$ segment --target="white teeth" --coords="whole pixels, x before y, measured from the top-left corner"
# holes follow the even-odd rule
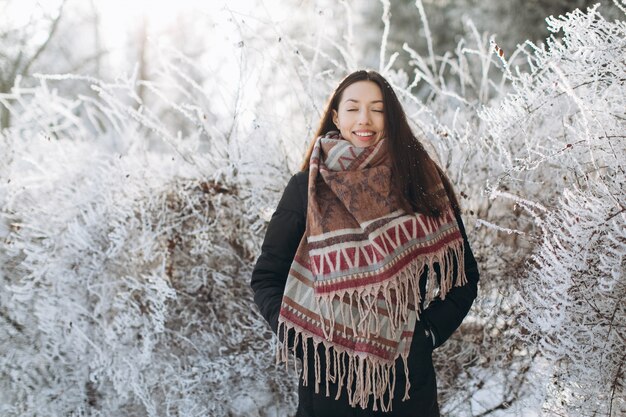
[[[372,132],[354,132],[357,136],[366,137],[372,136],[375,134]]]

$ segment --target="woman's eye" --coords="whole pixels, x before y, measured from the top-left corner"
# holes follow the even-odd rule
[[[385,112],[381,109],[373,109],[372,111],[381,113]]]
[[[347,109],[348,112],[358,111],[358,109]]]

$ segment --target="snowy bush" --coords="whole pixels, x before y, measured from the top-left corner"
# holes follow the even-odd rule
[[[521,79],[516,89],[526,93],[517,97],[517,104],[509,99],[502,107],[511,127],[518,121],[528,122],[522,138],[534,138],[537,145],[524,149],[525,154],[509,165],[511,170],[531,173],[541,190],[535,193],[522,190],[514,193],[528,201],[519,202],[533,218],[537,231],[538,244],[529,263],[528,275],[519,283],[521,302],[526,311],[521,321],[523,329],[521,336],[550,364],[545,371],[547,378],[545,411],[556,414],[601,415],[617,416],[626,411],[626,375],[624,349],[626,345],[626,308],[623,302],[626,291],[626,118],[626,66],[626,24],[622,21],[606,22],[594,7],[585,14],[577,10],[566,17],[548,19],[549,29],[556,34],[562,31],[562,40],[548,39],[546,48],[538,48],[534,55],[532,81]],[[502,125],[502,116],[492,117],[490,123]],[[494,198],[500,194],[494,188]]]
[[[13,128],[4,132],[0,143],[2,240],[0,290],[0,409],[2,415],[258,415],[284,414],[280,407],[293,407],[292,377],[273,365],[273,356],[268,344],[272,334],[260,315],[254,313],[249,281],[253,261],[259,248],[262,227],[267,215],[259,204],[275,204],[276,192],[260,197],[241,188],[246,181],[237,177],[236,161],[225,158],[230,144],[221,136],[209,137],[201,122],[207,118],[200,111],[190,119],[198,128],[185,138],[177,138],[150,110],[133,107],[134,80],[112,84],[89,78],[97,97],[65,98],[50,86],[81,79],[70,77],[42,77],[40,87],[28,89],[15,88],[11,97],[5,99],[15,113]],[[207,139],[224,152],[197,153]],[[188,103],[168,103],[174,111],[201,110]],[[159,91],[159,83],[150,86]]]

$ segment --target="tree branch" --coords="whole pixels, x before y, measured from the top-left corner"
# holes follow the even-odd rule
[[[613,382],[611,388],[611,395],[609,405],[609,414],[608,412],[609,417],[612,415],[613,404],[615,395],[616,388],[619,384],[618,381],[622,373],[622,368],[626,359],[626,354],[624,354],[621,361]]]
[[[46,40],[40,46],[35,53],[31,58],[26,64],[20,74],[26,74],[31,66],[38,58],[48,45],[50,41],[53,37],[58,28],[59,23],[62,15],[63,9],[65,5],[67,0],[63,0],[59,8],[58,15],[52,23],[49,34]]]
[[[23,333],[23,326],[12,319],[5,312],[0,310],[0,317],[2,318],[8,323],[16,330],[20,333]]]

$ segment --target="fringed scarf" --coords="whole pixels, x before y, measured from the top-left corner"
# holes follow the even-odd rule
[[[452,285],[463,285],[466,281],[463,265],[463,240],[452,209],[447,210],[438,218],[404,211],[391,189],[391,163],[384,138],[373,146],[362,148],[353,146],[337,132],[331,132],[317,139],[310,161],[306,229],[291,265],[279,314],[279,332],[282,336],[277,352],[277,362],[288,362],[291,350],[294,357],[299,344],[303,352],[302,365],[303,385],[308,382],[308,340],[313,342],[315,359],[315,390],[317,394],[322,377],[326,384],[326,396],[330,396],[329,381],[338,385],[336,400],[345,389],[350,405],[366,408],[371,396],[374,410],[390,411],[393,398],[397,358],[402,357],[406,379],[404,400],[408,399],[409,383],[407,360],[415,327],[423,300],[426,306],[435,297],[445,298]],[[448,199],[440,179],[438,184],[429,185],[436,195]],[[318,349],[320,342],[326,355],[326,370],[321,370]],[[426,294],[421,294],[419,279],[427,267]],[[439,280],[433,267],[438,262],[440,274]],[[458,265],[457,277],[453,277],[454,263]],[[288,334],[293,331],[293,343],[288,343]]]

